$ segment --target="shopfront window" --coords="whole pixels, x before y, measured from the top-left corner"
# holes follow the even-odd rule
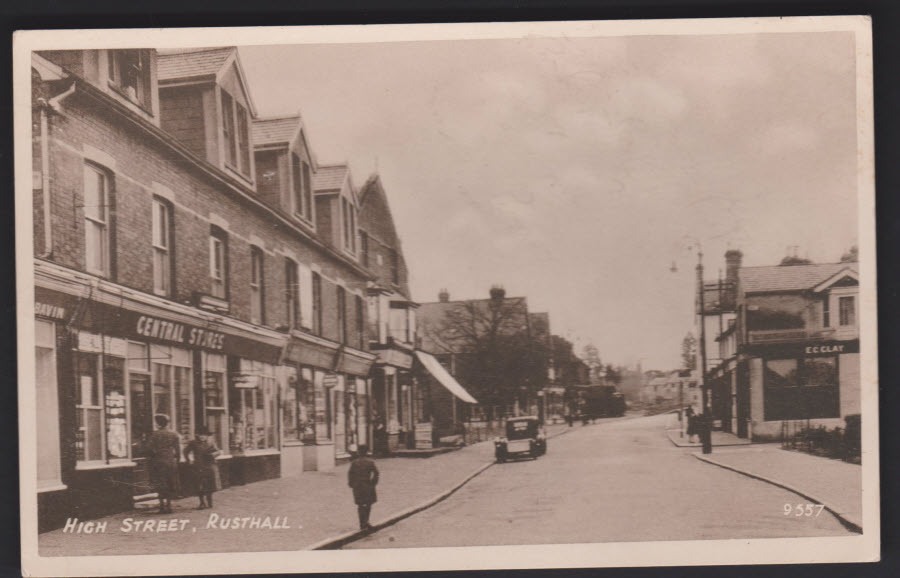
[[[368,437],[368,433],[369,399],[367,394],[366,381],[361,378],[356,378],[356,408],[357,430],[357,445],[367,445],[371,447]]]
[[[37,452],[37,477],[38,489],[56,487],[61,484],[61,465],[58,414],[58,388],[56,362],[55,326],[51,322],[35,320],[36,371],[35,375],[36,405],[49,418],[37,420],[36,444]]]
[[[235,381],[236,396],[232,401],[232,426],[231,448],[233,453],[244,453],[256,450],[273,449],[277,447],[276,421],[277,383],[274,366],[260,362],[242,359],[240,363],[240,376]]]
[[[202,352],[203,386],[202,400],[203,404],[203,425],[210,431],[212,439],[219,448],[227,448],[227,437],[228,429],[226,423],[227,416],[226,379],[227,366],[225,355]]]
[[[129,458],[127,401],[125,387],[125,369],[126,343],[122,340],[81,332],[75,360],[77,391],[77,404],[76,460],[80,462],[108,462]]]
[[[834,356],[826,357],[811,357],[796,359],[770,359],[765,361],[764,390],[764,412],[766,421],[839,417],[839,400],[838,359]]]
[[[320,371],[314,371],[314,414],[316,439],[318,442],[331,440],[331,390],[325,386],[325,373]]]
[[[299,369],[291,366],[288,370],[288,385],[285,389],[282,405],[283,434],[285,441],[302,441],[306,443],[314,443],[316,439],[315,428],[315,396],[312,369],[305,367]]]
[[[343,375],[337,375],[337,386],[333,389],[334,413],[335,450],[337,454],[343,454],[347,452],[347,446],[348,438],[347,434],[348,426],[347,421],[345,393],[346,394],[344,385],[345,379]]]
[[[191,356],[189,351],[168,346],[150,345],[151,385],[149,401],[152,410],[150,418],[152,424],[152,416],[162,414],[169,418],[170,428],[180,436],[183,446],[192,438],[192,429]]]

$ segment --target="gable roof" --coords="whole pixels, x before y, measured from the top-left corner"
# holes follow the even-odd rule
[[[209,76],[215,76],[237,49],[233,47],[224,47],[222,48],[178,49],[168,50],[164,49],[158,50],[158,76],[160,81]]]
[[[294,116],[276,117],[259,119],[255,119],[252,124],[252,141],[255,146],[278,144],[290,144],[295,138],[302,125],[302,121],[300,115],[292,115]]]
[[[421,303],[416,312],[418,332],[421,338],[421,349],[434,354],[449,353],[466,353],[469,345],[464,338],[454,335],[445,326],[448,313],[470,306],[486,318],[489,317],[491,299],[471,299],[454,301]],[[503,297],[503,305],[513,312],[506,320],[506,331],[500,331],[505,334],[520,333],[522,327],[527,327],[529,314],[527,308],[527,301],[525,297]]]
[[[819,264],[780,266],[742,267],[739,273],[741,292],[746,293],[784,291],[799,291],[811,289],[845,269],[858,273],[858,263],[824,263]]]
[[[240,86],[246,98],[251,118],[256,118],[257,112],[236,47],[227,47],[188,49],[165,49],[157,50],[157,72],[159,84],[181,80],[212,78],[218,80],[220,76],[231,64],[235,65]]]
[[[329,192],[340,191],[349,172],[349,166],[345,163],[320,165],[313,179],[313,188],[315,192]]]

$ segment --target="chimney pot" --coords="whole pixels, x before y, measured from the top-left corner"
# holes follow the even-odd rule
[[[438,296],[439,297],[439,301],[444,303],[449,302],[449,292],[445,289],[441,289]]]
[[[505,298],[505,289],[500,285],[493,285],[490,290],[490,296],[492,300],[501,300]]]

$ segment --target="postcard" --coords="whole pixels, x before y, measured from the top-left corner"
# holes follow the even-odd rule
[[[879,559],[877,348],[871,21],[863,16],[836,17],[182,29],[21,31],[14,36],[20,457],[23,570],[30,576],[80,576],[852,562]]]

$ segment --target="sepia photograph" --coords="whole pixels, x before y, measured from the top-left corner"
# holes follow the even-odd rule
[[[575,567],[874,561],[879,555],[877,345],[871,23],[865,16],[842,17],[18,32],[14,37],[20,462],[23,571],[34,576]]]

